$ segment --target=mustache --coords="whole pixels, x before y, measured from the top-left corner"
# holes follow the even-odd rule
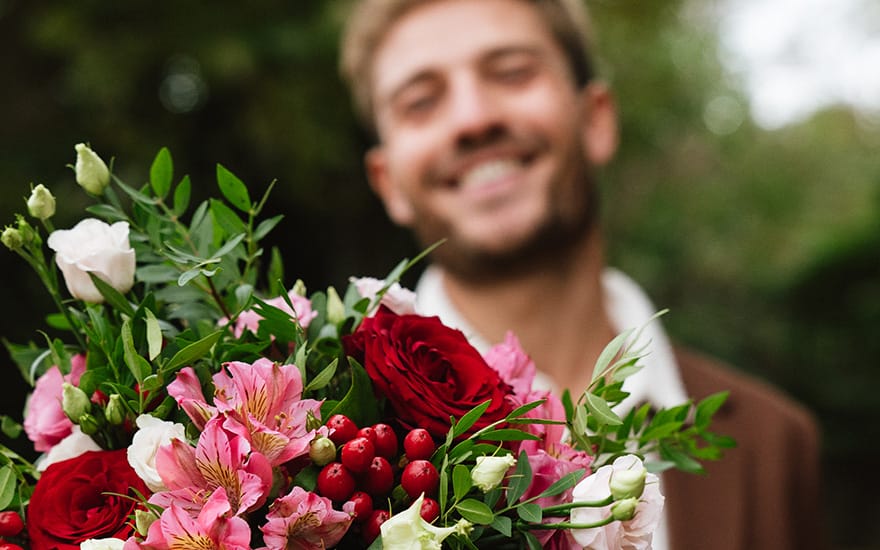
[[[445,153],[441,154],[432,169],[428,172],[428,176],[431,181],[447,184],[452,183],[471,167],[487,159],[502,157],[513,157],[526,162],[548,147],[548,143],[546,139],[535,134],[515,133],[503,128],[499,128],[492,131],[487,131],[477,136],[466,136],[458,139]]]

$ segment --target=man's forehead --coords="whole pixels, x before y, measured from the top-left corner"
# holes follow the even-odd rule
[[[477,62],[494,52],[517,49],[538,50],[555,45],[551,34],[533,6],[520,0],[439,0],[416,7],[405,14],[391,26],[377,49],[372,68],[372,81],[376,99],[385,96],[414,76],[427,72],[446,69],[453,66]]]

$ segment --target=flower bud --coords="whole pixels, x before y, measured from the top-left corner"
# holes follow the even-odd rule
[[[639,501],[638,498],[628,498],[615,502],[611,507],[611,514],[614,519],[620,521],[630,521],[635,515],[637,506]]]
[[[13,227],[6,227],[0,236],[0,241],[10,250],[15,251],[21,249],[25,243],[19,230]]]
[[[48,189],[39,183],[32,191],[30,196],[27,201],[27,205],[29,214],[34,217],[41,220],[45,220],[52,217],[55,213],[56,207],[56,199]]]
[[[332,440],[323,435],[319,435],[310,442],[309,451],[309,458],[318,466],[323,466],[335,460],[337,450],[335,445]]]
[[[98,432],[101,426],[97,418],[91,414],[86,413],[73,422],[79,425],[82,432],[87,435],[91,436]]]
[[[38,239],[38,234],[22,215],[17,215],[17,228],[25,246],[30,244]]]
[[[89,413],[91,409],[91,403],[87,394],[77,387],[65,381],[62,386],[62,409],[67,416],[76,423],[76,420]]]
[[[334,287],[330,286],[327,290],[327,300],[326,304],[327,312],[327,319],[330,323],[335,324],[341,323],[345,318],[345,308],[343,302]]]
[[[105,416],[108,422],[112,425],[120,425],[125,421],[126,415],[125,408],[122,401],[122,397],[118,394],[114,394],[110,396],[105,409]]]
[[[511,455],[505,455],[501,456],[480,456],[476,458],[476,464],[470,473],[474,484],[484,492],[486,492],[496,487],[500,484],[508,470],[516,464],[516,459]]]
[[[290,292],[299,296],[306,296],[306,292],[307,292],[305,283],[301,279],[297,279],[293,287]]]
[[[609,484],[609,488],[615,501],[630,498],[639,498],[642,494],[644,490],[647,471],[640,463],[634,469],[622,469],[616,470],[612,473]]]
[[[94,195],[101,195],[110,182],[110,173],[105,163],[96,153],[83,143],[79,143],[75,147],[77,154],[77,158],[75,166],[76,182],[88,192]]]

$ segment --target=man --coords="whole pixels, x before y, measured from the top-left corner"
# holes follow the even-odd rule
[[[354,10],[343,43],[343,71],[351,85],[358,108],[378,140],[365,157],[369,178],[394,222],[412,229],[425,246],[444,238],[418,288],[422,312],[435,313],[482,344],[500,342],[509,329],[517,335],[550,386],[578,393],[586,387],[599,352],[619,331],[643,324],[655,310],[635,283],[605,266],[594,170],[612,159],[617,143],[615,107],[608,88],[595,77],[590,59],[586,14],[575,0],[365,0]],[[668,523],[655,535],[655,548],[694,549],[801,549],[818,547],[817,432],[810,416],[776,392],[712,362],[670,346],[657,323],[652,323],[651,353],[642,372],[628,381],[633,400],[668,406],[729,388],[729,403],[716,415],[715,431],[737,438],[739,445],[720,462],[709,464],[707,477],[664,473]]]

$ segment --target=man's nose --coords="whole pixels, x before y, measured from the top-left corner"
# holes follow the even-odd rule
[[[478,144],[484,140],[497,134],[503,123],[500,106],[487,87],[474,78],[462,78],[456,83],[448,115],[453,134],[453,139],[462,145]]]

